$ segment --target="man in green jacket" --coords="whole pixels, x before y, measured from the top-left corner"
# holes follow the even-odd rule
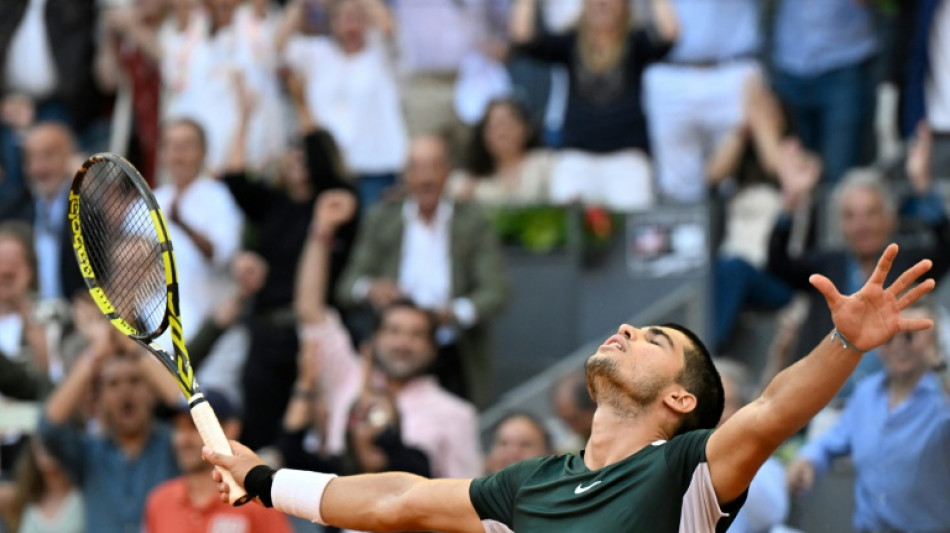
[[[447,145],[442,139],[430,135],[413,139],[404,178],[408,194],[405,198],[386,200],[372,209],[361,226],[353,254],[337,288],[338,302],[345,306],[368,306],[377,311],[399,298],[409,297],[418,305],[435,313],[440,325],[438,337],[441,347],[436,372],[445,387],[459,393],[480,407],[485,407],[491,399],[492,360],[489,324],[507,301],[507,282],[500,245],[488,220],[476,205],[456,203],[442,195],[451,169]]]

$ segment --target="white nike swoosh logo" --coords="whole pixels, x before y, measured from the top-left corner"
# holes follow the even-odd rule
[[[601,483],[601,481],[596,481],[590,485],[586,487],[582,487],[582,484],[579,484],[575,489],[575,494],[581,494],[589,490],[595,486]]]

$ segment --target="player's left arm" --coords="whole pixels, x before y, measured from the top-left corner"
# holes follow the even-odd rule
[[[910,288],[932,266],[929,260],[922,261],[906,271],[889,287],[884,288],[883,283],[897,253],[897,246],[892,244],[885,251],[868,281],[859,291],[850,296],[841,295],[830,280],[818,274],[811,276],[810,283],[823,294],[830,308],[835,328],[850,345],[846,347],[839,338],[826,338],[804,358],[776,376],[759,398],[739,411],[710,436],[705,449],[714,488],[720,503],[728,503],[739,497],[748,487],[758,469],[780,445],[802,427],[832,399],[855,369],[864,353],[884,343],[899,331],[915,331],[932,327],[930,319],[901,319],[900,312],[934,288],[934,281],[930,279]]]

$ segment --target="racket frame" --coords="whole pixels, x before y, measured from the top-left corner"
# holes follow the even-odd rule
[[[97,153],[85,160],[73,179],[69,192],[68,203],[68,220],[73,240],[72,244],[81,274],[96,305],[117,330],[136,341],[156,357],[173,376],[188,402],[190,412],[203,441],[216,452],[232,455],[229,443],[216,416],[200,389],[191,366],[179,316],[179,297],[177,271],[168,226],[162,210],[147,184],[133,165],[119,155],[110,153]],[[81,199],[80,190],[87,173],[96,163],[109,162],[116,165],[124,172],[149,211],[151,221],[160,247],[166,286],[166,304],[161,323],[154,332],[140,332],[117,313],[109,297],[101,287],[88,256],[81,220]],[[249,501],[247,493],[236,484],[227,471],[218,468],[230,488],[229,495],[232,505],[240,505]],[[166,329],[170,330],[175,356],[171,357],[155,340],[164,333]]]

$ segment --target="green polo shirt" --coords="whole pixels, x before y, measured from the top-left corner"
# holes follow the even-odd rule
[[[557,531],[561,533],[617,532],[634,533],[697,532],[708,533],[726,530],[745,499],[745,495],[721,510],[717,503],[706,461],[705,447],[712,430],[701,430],[687,433],[666,441],[659,441],[614,464],[592,471],[583,463],[583,455],[565,455],[531,459],[513,465],[493,475],[473,480],[470,489],[471,501],[489,533],[536,533]]]

